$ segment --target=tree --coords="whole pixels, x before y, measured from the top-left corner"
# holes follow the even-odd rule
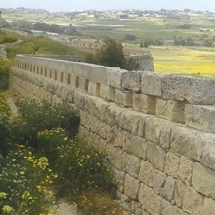
[[[131,34],[126,34],[125,36],[125,40],[130,41],[135,41],[136,40],[136,36]]]
[[[110,67],[118,67],[129,70],[138,70],[140,65],[136,63],[132,60],[126,60],[126,59],[123,52],[123,48],[122,44],[110,38],[106,38],[104,41],[104,46],[100,49],[97,50],[95,54],[89,54],[86,59],[87,62],[105,66]]]
[[[213,44],[213,39],[209,38],[205,38],[207,39],[204,39],[204,41],[203,45],[209,47],[211,47]]]

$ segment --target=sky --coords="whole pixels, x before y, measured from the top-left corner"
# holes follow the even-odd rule
[[[94,9],[98,10],[125,9],[129,9],[152,10],[160,10],[161,8],[166,9],[180,9],[182,10],[186,8],[196,10],[201,10],[205,11],[207,10],[211,11],[215,11],[215,0],[157,0],[0,0],[0,8],[15,8],[19,7],[34,8],[45,9],[51,12],[65,11],[82,10]]]

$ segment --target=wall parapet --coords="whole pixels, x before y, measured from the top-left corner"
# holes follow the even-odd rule
[[[92,146],[101,151],[106,150],[114,173],[118,190],[118,197],[125,210],[124,215],[138,214],[155,215],[204,215],[215,214],[215,111],[214,101],[215,97],[215,82],[189,76],[177,76],[138,71],[131,72],[117,68],[111,68],[95,65],[29,56],[19,55],[16,62],[16,66],[11,69],[11,87],[22,95],[36,98],[40,100],[44,99],[50,102],[60,102],[65,99],[80,110],[81,124],[79,132]]]

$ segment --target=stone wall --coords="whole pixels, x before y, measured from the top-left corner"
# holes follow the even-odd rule
[[[81,123],[79,133],[91,146],[101,151],[106,151],[114,173],[118,199],[124,210],[124,215],[210,215],[215,214],[215,109],[214,105],[215,97],[215,82],[186,76],[162,75],[151,72],[130,72],[116,68],[107,68],[100,66],[83,63],[71,62],[28,56],[17,56],[16,67],[12,68],[11,73],[10,86],[20,94],[31,98],[44,99],[51,102],[61,102],[65,99],[80,110]]]

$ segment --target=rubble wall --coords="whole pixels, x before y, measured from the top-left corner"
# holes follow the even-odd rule
[[[11,69],[10,87],[23,96],[56,103],[66,100],[79,109],[81,120],[79,135],[88,142],[90,146],[107,153],[114,173],[118,199],[124,210],[124,215],[208,215],[215,214],[215,108],[214,104],[215,98],[215,82],[187,76],[163,75],[152,72],[130,72],[116,68],[108,68],[96,65],[20,55],[16,59],[16,66]]]

